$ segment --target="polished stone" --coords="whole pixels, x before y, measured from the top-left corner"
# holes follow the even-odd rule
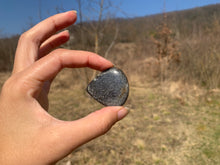
[[[102,104],[106,106],[119,106],[123,105],[126,101],[128,97],[129,91],[129,86],[127,78],[123,72],[119,69],[115,67],[113,67],[100,73],[95,79],[90,82],[87,88],[87,92],[96,100]]]

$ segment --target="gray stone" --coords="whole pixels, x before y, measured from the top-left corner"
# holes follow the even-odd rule
[[[87,92],[96,100],[102,104],[106,106],[119,106],[123,105],[126,101],[128,97],[129,91],[129,86],[127,78],[124,73],[120,69],[113,67],[100,73],[95,79],[90,82],[87,88]]]

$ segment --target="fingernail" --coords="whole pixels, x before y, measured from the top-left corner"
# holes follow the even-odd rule
[[[77,11],[76,10],[72,10],[73,12],[77,14]]]
[[[118,120],[120,120],[124,118],[129,112],[129,109],[126,107],[124,107],[118,111]]]
[[[69,33],[69,30],[65,30],[62,32],[66,32]]]

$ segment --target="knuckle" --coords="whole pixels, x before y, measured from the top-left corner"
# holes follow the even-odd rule
[[[30,29],[30,30],[25,32],[22,34],[21,35],[19,39],[19,42],[22,42],[20,43],[25,42],[33,42],[37,44],[38,46],[40,44],[40,40],[39,39],[36,35],[34,31],[36,31],[34,29]]]
[[[24,82],[23,82],[18,78],[15,76],[11,76],[8,80],[7,79],[3,85],[2,90],[3,95],[5,92],[8,95],[20,95],[23,91]]]
[[[5,95],[11,94],[11,91],[13,91],[12,87],[13,89],[13,85],[11,84],[13,84],[11,78],[9,78],[9,79],[5,81],[2,87],[1,94],[4,94],[2,95],[7,94]]]
[[[29,31],[25,32],[22,34],[21,35],[19,39],[19,43],[23,43],[21,44],[28,42],[32,41],[31,40],[31,36],[29,32],[27,32]]]
[[[100,131],[101,135],[105,134],[106,133],[111,129],[112,126],[113,125],[108,122],[102,122],[100,126]]]
[[[22,33],[19,39],[19,42],[24,42],[22,41],[28,40],[28,32],[23,32],[25,33]]]
[[[63,49],[62,48],[58,48],[54,50],[53,49],[53,54],[58,55],[62,53],[63,51]]]
[[[11,89],[13,85],[12,86],[13,82],[12,77],[10,77],[10,78],[6,80],[2,88],[3,89]]]
[[[95,118],[100,120],[94,120],[95,123],[94,124],[98,131],[100,135],[102,135],[108,132],[115,123],[117,121],[116,118],[115,114],[110,111],[105,111],[106,110],[103,109],[96,111],[91,114]],[[106,112],[104,113],[103,113],[104,111]]]
[[[102,135],[108,132],[111,128],[113,124],[110,120],[104,118],[97,123],[99,128],[100,134]]]

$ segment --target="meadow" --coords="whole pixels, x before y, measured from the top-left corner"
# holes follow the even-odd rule
[[[198,165],[216,165],[220,163],[220,89],[214,89],[208,90],[193,84],[188,83],[181,81],[167,81],[163,82],[152,80],[145,77],[143,82],[143,73],[138,73],[138,69],[132,74],[125,64],[123,69],[128,77],[130,85],[130,94],[125,106],[130,109],[130,113],[126,118],[115,125],[109,133],[81,147],[71,154],[65,159],[58,163],[61,165],[70,162],[73,164],[86,164],[90,165],[95,164],[115,165],[129,164],[142,165],[153,164],[158,165],[172,164],[183,165],[187,164]],[[103,107],[88,95],[85,92],[86,85],[83,79],[76,79],[79,71],[67,69],[57,77],[52,87],[52,92],[50,95],[50,111],[52,115],[64,120],[75,120]],[[118,49],[116,45],[117,52],[121,55],[122,50],[127,54],[127,52],[132,53],[133,44],[120,44]],[[120,52],[119,48],[123,48]],[[123,47],[126,47],[126,52]]]

